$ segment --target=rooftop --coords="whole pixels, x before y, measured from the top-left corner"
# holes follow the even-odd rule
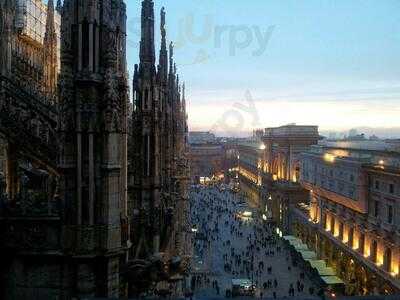
[[[276,137],[297,136],[306,136],[319,137],[318,128],[318,126],[308,125],[298,125],[292,124],[294,125],[288,125],[272,128],[266,128],[264,133],[264,137]]]
[[[361,141],[328,141],[324,140],[319,142],[319,145],[326,147],[333,148],[345,149],[354,150],[373,151],[394,152],[400,152],[400,145],[395,143],[391,143],[384,141],[373,141],[369,140]]]
[[[255,141],[243,141],[238,143],[238,146],[242,146],[255,149],[258,150],[263,150],[263,143],[261,141],[257,141],[253,140]]]

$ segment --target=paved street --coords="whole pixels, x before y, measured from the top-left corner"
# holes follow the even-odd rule
[[[191,190],[192,222],[197,228],[195,247],[195,257],[193,263],[193,273],[192,286],[196,298],[221,296],[225,297],[226,290],[231,288],[231,279],[248,279],[257,286],[256,296],[266,298],[276,298],[314,295],[318,292],[304,273],[299,269],[293,266],[287,249],[284,249],[280,239],[273,233],[274,229],[267,227],[257,215],[255,210],[248,207],[245,200],[240,198],[239,194],[235,194],[228,190],[221,191],[217,188],[196,188]]]

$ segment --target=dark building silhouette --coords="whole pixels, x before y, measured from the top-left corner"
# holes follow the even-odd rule
[[[173,58],[173,46],[167,49],[165,25],[165,9],[161,11],[162,44],[158,65],[156,69],[154,38],[154,2],[149,0],[142,1],[142,30],[140,64],[135,67],[133,82],[133,109],[129,103],[128,74],[126,67],[126,6],[123,0],[57,1],[55,9],[53,0],[38,7],[47,13],[46,27],[37,36],[29,37],[29,30],[18,27],[20,1],[0,0],[0,196],[0,247],[5,259],[0,261],[0,299],[69,299],[73,297],[115,297],[136,296],[150,288],[163,288],[171,278],[179,278],[186,273],[191,251],[188,218],[189,209],[187,191],[189,176],[187,153],[187,120],[185,98],[185,87],[180,84]],[[178,283],[176,292],[183,293]],[[62,20],[60,29],[59,20],[59,13]]]

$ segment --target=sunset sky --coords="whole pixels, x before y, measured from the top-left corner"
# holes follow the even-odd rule
[[[291,0],[193,0],[189,1],[175,0],[156,0],[156,22],[157,40],[159,40],[159,11],[164,5],[167,13],[168,38],[176,42],[175,57],[180,75],[186,82],[189,107],[189,122],[192,130],[214,130],[220,133],[247,132],[256,127],[276,126],[291,123],[319,125],[322,131],[344,131],[354,127],[370,127],[381,135],[400,136],[400,0],[309,0],[305,1]],[[138,45],[140,37],[140,0],[128,0],[128,62],[131,75],[134,64],[138,62]]]
[[[291,123],[320,125],[321,130],[347,130],[353,127],[377,127],[381,128],[400,127],[400,1],[396,0],[309,0],[305,1],[287,0],[217,0],[187,1],[155,1],[157,10],[156,27],[159,28],[159,10],[164,4],[167,12],[168,38],[178,42],[175,55],[179,71],[186,82],[189,101],[189,117],[191,129],[223,131],[227,128],[243,131],[256,127],[276,126]],[[140,1],[128,1],[128,51],[130,70],[138,60],[138,52]],[[238,103],[248,109],[236,108]],[[249,106],[248,101],[252,101],[253,105]]]

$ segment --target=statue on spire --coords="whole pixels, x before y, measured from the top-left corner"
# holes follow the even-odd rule
[[[166,21],[165,15],[166,17],[165,9],[166,8],[162,7],[161,12],[161,21],[160,25],[162,37],[165,37],[166,35],[166,31],[165,27]]]
[[[171,63],[173,59],[174,47],[173,43],[171,40],[169,47],[169,53],[170,61]]]
[[[158,67],[159,75],[159,79],[162,84],[166,84],[168,76],[168,54],[167,50],[166,33],[166,29],[165,27],[166,21],[165,17],[166,15],[164,6],[161,10],[161,22],[160,26],[161,36],[161,46],[159,58],[159,63]]]
[[[62,2],[61,0],[57,0],[56,10],[60,15],[62,12]]]

